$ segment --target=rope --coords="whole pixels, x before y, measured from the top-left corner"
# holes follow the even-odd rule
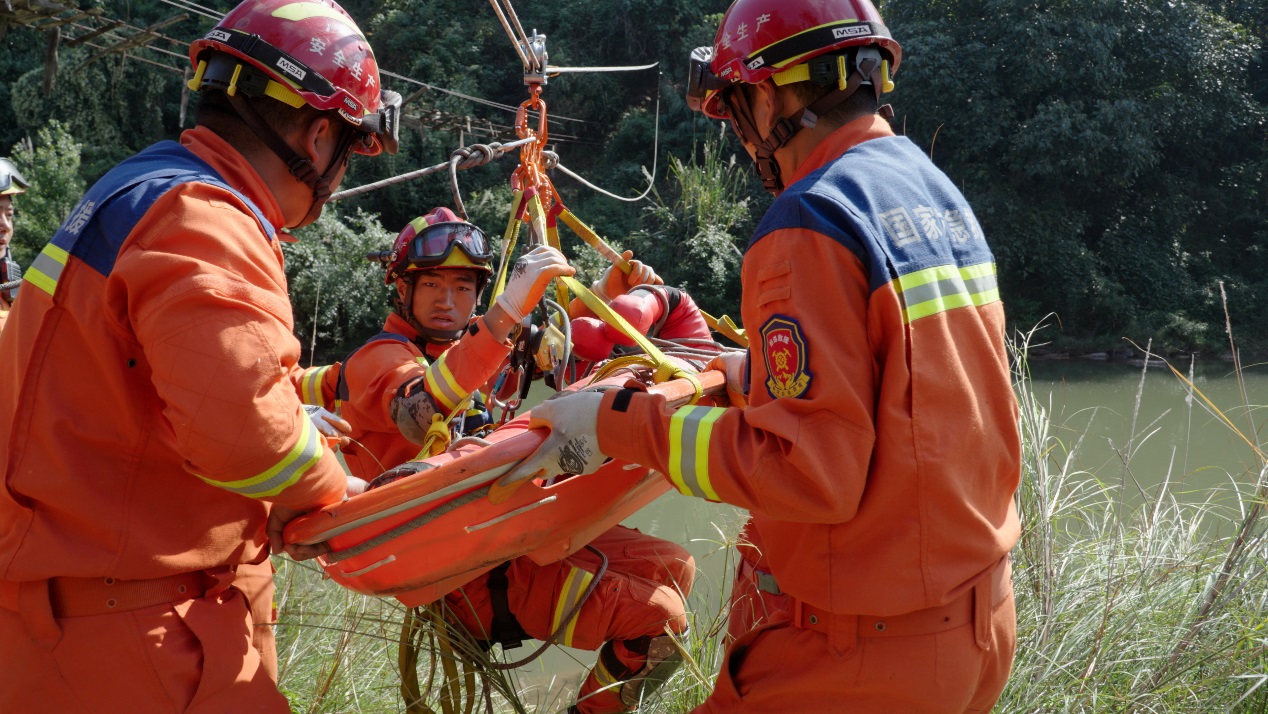
[[[657,172],[658,163],[660,97],[658,84],[658,92],[656,105],[654,125],[655,129],[653,155],[653,166],[649,178],[649,184],[642,194],[635,197],[622,197],[608,191],[594,184],[559,163],[555,168],[587,187],[605,196],[624,202],[634,203],[644,199],[650,194],[654,187],[655,176]]]
[[[485,165],[491,162],[500,156],[492,145],[485,144],[475,144],[468,147],[459,148],[452,153],[449,163],[451,187],[456,212],[464,220],[469,220],[461,195],[457,174],[458,169],[467,169]]]
[[[472,168],[485,165],[504,156],[510,152],[536,140],[535,135],[507,143],[496,142],[489,144],[479,144],[469,147],[463,147],[455,151],[453,155],[458,155],[462,152],[468,152],[458,163],[457,168]],[[331,201],[344,199],[451,168],[454,164],[451,154],[451,159],[446,162],[335,193],[330,197]]]
[[[7,291],[19,288],[23,280],[19,279],[16,280],[0,284],[0,292],[7,292]]]
[[[598,571],[574,606],[561,621],[559,626],[544,642],[536,651],[519,661],[508,663],[489,662],[488,666],[492,669],[499,670],[507,670],[516,669],[530,663],[538,658],[551,646],[557,644],[559,637],[579,614],[582,608],[597,587],[608,567],[608,557],[600,550],[587,544],[584,548],[598,555],[601,560],[600,566]]]

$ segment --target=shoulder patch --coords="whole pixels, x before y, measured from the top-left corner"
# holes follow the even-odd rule
[[[813,377],[807,368],[808,360],[808,346],[799,323],[794,319],[786,316],[774,315],[760,329],[762,349],[768,375],[765,385],[772,398],[800,398],[807,392]]]

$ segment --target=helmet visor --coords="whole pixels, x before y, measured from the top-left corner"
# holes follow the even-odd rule
[[[689,59],[689,74],[686,95],[686,99],[689,106],[693,111],[703,111],[705,102],[710,93],[723,89],[731,84],[713,73],[711,66],[714,55],[714,48],[710,46],[704,46],[693,49]]]
[[[407,254],[408,264],[412,267],[424,267],[435,266],[443,263],[455,246],[459,247],[468,257],[477,262],[488,262],[492,257],[487,238],[479,228],[471,224],[459,222],[444,222],[428,226],[410,241]]]

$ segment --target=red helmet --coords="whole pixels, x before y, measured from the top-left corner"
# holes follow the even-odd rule
[[[385,284],[390,285],[413,271],[444,268],[463,268],[480,270],[487,275],[492,275],[491,261],[492,255],[487,237],[477,226],[461,219],[451,209],[440,207],[410,222],[398,235],[386,263]]]
[[[205,86],[222,89],[231,95],[240,90],[249,96],[266,95],[295,107],[307,104],[322,111],[335,111],[361,133],[361,140],[354,145],[355,152],[374,156],[385,150],[395,154],[399,94],[382,92],[378,66],[371,47],[354,20],[333,0],[246,0],[228,13],[204,38],[191,42],[189,56],[196,73],[189,85],[195,92]],[[243,62],[263,73],[263,77],[239,70]],[[395,95],[395,105],[386,97]]]
[[[735,0],[725,14],[712,47],[697,48],[692,54],[687,103],[708,116],[721,119],[729,118],[729,111],[721,99],[721,90],[737,82],[756,83],[807,62],[818,56],[853,46],[877,45],[889,65],[888,72],[882,71],[888,90],[893,86],[887,82],[901,62],[901,47],[890,35],[871,0]]]

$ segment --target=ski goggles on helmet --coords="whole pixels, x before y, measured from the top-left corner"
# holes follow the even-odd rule
[[[442,222],[430,225],[409,241],[406,256],[407,264],[411,267],[434,267],[444,263],[456,246],[474,262],[485,263],[491,260],[492,256],[488,240],[484,232],[474,225],[463,222]]]
[[[712,95],[732,85],[732,82],[715,75],[711,67],[714,56],[714,49],[711,45],[692,49],[689,60],[689,74],[686,95],[686,100],[690,109],[703,112],[711,116],[724,107],[717,107]]]

